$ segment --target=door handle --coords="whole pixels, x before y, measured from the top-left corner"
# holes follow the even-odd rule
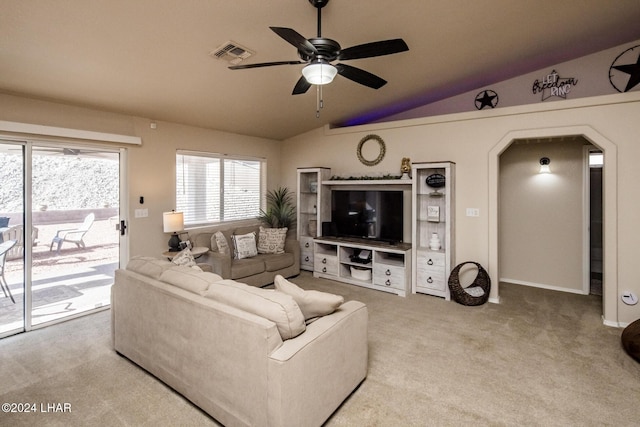
[[[126,231],[127,226],[125,222],[125,220],[121,220],[118,228],[121,236],[124,236]]]

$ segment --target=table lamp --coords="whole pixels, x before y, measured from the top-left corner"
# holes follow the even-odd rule
[[[180,239],[177,233],[183,231],[184,227],[184,221],[183,212],[178,212],[172,211],[170,212],[163,212],[163,229],[164,233],[172,233],[170,240],[168,242],[170,252],[175,252],[180,251]]]

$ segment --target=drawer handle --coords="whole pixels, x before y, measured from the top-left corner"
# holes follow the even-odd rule
[[[432,282],[433,284],[433,280],[430,276],[427,280],[427,283],[431,284]]]
[[[386,286],[390,286],[391,284],[390,280],[388,278],[385,283]]]
[[[306,244],[305,242],[305,248],[309,248],[310,246],[311,245],[307,242]]]
[[[327,268],[325,267],[323,267],[322,272],[325,273],[327,272]]]
[[[429,265],[433,265],[433,263],[432,259],[429,259],[427,263]]]
[[[309,256],[306,256],[305,259],[306,262],[310,261]]]
[[[326,264],[327,263],[327,259],[325,257],[322,261],[323,264]]]
[[[386,276],[390,276],[391,274],[390,270],[388,268],[385,273]]]

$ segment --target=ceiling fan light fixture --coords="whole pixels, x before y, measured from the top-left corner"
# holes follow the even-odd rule
[[[336,67],[325,61],[317,60],[304,67],[301,72],[305,78],[310,84],[319,85],[324,85],[332,82],[338,71]]]

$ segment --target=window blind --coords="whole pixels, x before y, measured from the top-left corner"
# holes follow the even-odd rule
[[[255,159],[229,158],[221,155],[206,153],[197,153],[178,151],[176,157],[176,209],[183,212],[185,226],[193,226],[225,221],[255,218],[259,216],[263,194],[262,178],[265,160]]]

